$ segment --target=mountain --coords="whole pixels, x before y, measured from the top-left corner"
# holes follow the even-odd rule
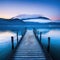
[[[40,15],[27,15],[23,14],[25,15],[19,15],[12,18],[12,19],[16,19],[17,18],[24,21],[24,22],[28,22],[26,23],[31,22],[42,23],[46,23],[51,22],[50,18],[45,17]]]
[[[22,14],[24,15],[20,15],[13,17],[12,18],[12,19],[16,19],[17,18],[21,20],[25,20],[34,19],[44,19],[51,20],[49,18],[41,16],[42,15],[28,15]]]
[[[59,21],[57,22],[58,21],[53,21],[49,18],[43,16],[37,15],[19,15],[14,17],[13,17],[10,19],[6,19],[0,18],[0,26],[5,25],[15,25],[13,26],[17,25],[21,25],[22,27],[25,26],[30,26],[33,27],[31,26],[37,27],[35,26],[39,27],[37,26],[42,27],[59,27],[60,26],[60,22]]]
[[[24,22],[18,19],[6,19],[0,18],[0,25],[23,25],[24,23]]]

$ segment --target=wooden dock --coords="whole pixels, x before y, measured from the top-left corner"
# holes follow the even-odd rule
[[[43,50],[43,49],[40,44],[39,44],[37,39],[36,38],[35,34],[34,34],[33,30],[27,30],[26,33],[23,38],[21,42],[18,47],[14,53],[9,59],[10,60],[52,60],[51,56],[50,56],[46,50]]]

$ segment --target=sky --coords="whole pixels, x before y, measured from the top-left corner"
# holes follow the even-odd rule
[[[60,6],[60,0],[0,0],[0,18],[11,18],[18,15],[25,14],[31,14],[29,15],[36,14],[41,15],[49,18],[53,20],[60,20],[60,12],[59,14]]]

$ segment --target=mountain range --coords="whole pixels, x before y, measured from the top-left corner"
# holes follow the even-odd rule
[[[25,25],[23,26],[27,25],[25,26],[31,25],[36,26],[34,25],[39,25],[42,26],[40,25],[45,26],[52,26],[52,25],[57,27],[57,25],[60,26],[60,21],[53,21],[49,18],[43,16],[37,15],[19,15],[14,17],[13,17],[10,19],[8,19],[0,18],[0,25]]]

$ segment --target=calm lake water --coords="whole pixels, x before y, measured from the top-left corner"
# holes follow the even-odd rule
[[[37,29],[37,34],[40,39],[40,32],[42,32],[42,44],[47,50],[48,42],[48,37],[50,37],[51,38],[50,43],[50,53],[54,60],[60,60],[60,29],[56,28],[57,29],[49,29],[45,28],[47,29],[43,28],[45,29],[39,28],[41,29]],[[2,31],[1,29],[0,34],[0,60],[5,60],[7,57],[11,52],[12,51],[12,47],[10,46],[12,46],[11,41],[11,36],[15,37],[14,38],[14,45],[15,47],[17,43],[16,39],[17,39],[16,35],[17,31],[15,30],[16,31],[12,30],[6,30]],[[22,30],[19,30],[19,39],[20,39],[22,34]]]
[[[43,46],[43,47],[47,49],[48,43],[48,37],[50,37],[50,53],[54,60],[60,60],[60,29],[37,29],[37,33],[39,38],[40,38],[40,32],[42,32],[42,38],[41,42]]]

